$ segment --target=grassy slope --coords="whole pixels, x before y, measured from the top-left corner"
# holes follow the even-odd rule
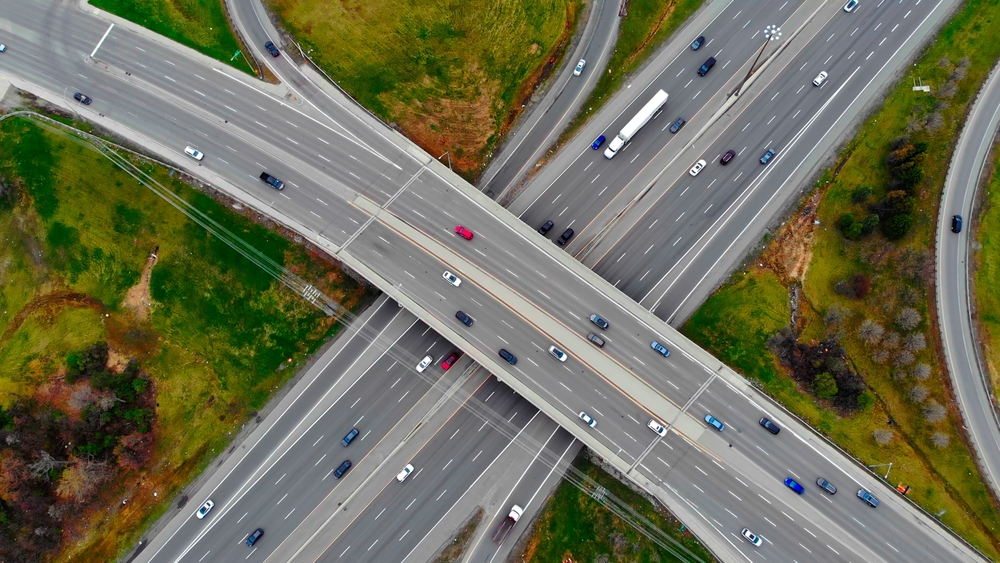
[[[143,527],[168,508],[164,503],[225,447],[239,428],[296,370],[297,363],[340,327],[204,231],[88,147],[45,132],[24,120],[10,119],[0,123],[0,146],[14,148],[0,155],[0,177],[23,179],[27,198],[13,209],[0,209],[0,237],[13,243],[0,246],[0,351],[0,390],[27,395],[59,369],[67,352],[105,338],[117,349],[141,359],[157,391],[157,450],[149,470],[107,487],[102,500],[114,508],[106,521],[107,509],[87,516],[87,532],[62,555],[90,561],[111,561],[121,548],[133,545]],[[333,267],[312,261],[303,249],[233,213],[211,199],[170,179],[165,169],[141,165],[163,182],[258,248],[352,308],[363,298],[363,290]],[[151,321],[141,322],[120,306],[126,290],[137,282],[149,252],[157,243],[161,249],[150,280],[154,306]],[[97,298],[109,316],[101,319],[93,308],[66,306],[38,310],[8,335],[17,314],[31,302],[56,291],[71,291]],[[128,497],[129,504],[121,508],[119,499]]]
[[[997,285],[997,281],[1000,277],[1000,159],[998,159],[993,175],[984,195],[982,211],[974,224],[967,219],[966,228],[973,227],[981,248],[976,255],[975,282],[975,296],[979,325],[979,335],[982,339],[985,352],[985,362],[995,390],[1000,384],[1000,290]]]
[[[764,388],[866,463],[893,463],[891,485],[903,482],[911,486],[910,497],[931,512],[948,511],[941,520],[996,560],[1000,554],[1000,515],[980,479],[968,477],[978,473],[967,447],[956,435],[962,423],[952,407],[943,423],[931,424],[923,418],[920,405],[908,399],[908,391],[917,384],[927,387],[933,400],[951,405],[946,374],[942,374],[936,332],[929,318],[933,287],[904,271],[929,262],[933,248],[933,232],[941,187],[966,107],[1000,54],[1000,43],[991,39],[1000,35],[1000,4],[971,0],[960,10],[911,71],[937,87],[947,82],[958,61],[967,56],[970,64],[953,98],[940,98],[914,93],[906,79],[890,92],[882,108],[861,128],[839,160],[840,172],[823,178],[830,181],[817,212],[823,226],[817,230],[809,272],[803,285],[805,323],[803,335],[814,339],[825,332],[821,317],[835,303],[852,311],[841,329],[848,355],[878,399],[874,408],[848,419],[839,418],[818,405],[783,376],[783,390],[766,384]],[[860,242],[846,242],[833,225],[843,212],[853,212],[857,218],[867,212],[864,206],[851,204],[851,192],[860,185],[876,186],[876,197],[881,197],[887,179],[884,161],[890,140],[907,132],[910,122],[921,123],[933,111],[941,112],[943,124],[936,130],[920,129],[911,135],[930,144],[923,167],[927,175],[915,205],[913,230],[903,240],[888,246],[879,234]],[[924,319],[916,331],[925,333],[930,347],[917,353],[917,362],[929,363],[934,370],[927,381],[915,381],[913,377],[893,378],[890,373],[900,368],[874,363],[871,348],[862,344],[855,335],[863,319],[872,319],[895,331],[894,318],[903,306],[914,306]],[[711,350],[726,355],[713,341],[742,340],[728,325],[707,319],[700,325],[693,319],[687,331]],[[872,294],[860,301],[834,293],[833,285],[860,271],[872,277]],[[748,311],[756,307],[757,294],[729,286],[712,299],[726,299],[731,307]],[[879,427],[892,430],[895,437],[889,446],[876,446],[871,432]],[[936,449],[929,441],[935,431],[953,436],[949,446]],[[755,338],[753,346],[762,358],[771,355]],[[748,376],[765,380],[748,365],[742,365]]]
[[[90,0],[90,4],[138,24],[148,29],[252,75],[253,71],[243,55],[232,59],[233,55],[241,48],[227,21],[221,0]]]
[[[519,108],[522,89],[546,62],[568,25],[573,25],[581,5],[572,0],[473,0],[437,2],[410,0],[402,4],[392,0],[357,2],[306,0],[269,0],[268,4],[317,63],[364,106],[388,122],[397,122],[408,136],[435,156],[450,150],[456,170],[474,171],[483,163],[512,111]]]
[[[690,561],[674,557],[634,529],[572,483],[564,480],[558,487],[542,513],[534,523],[524,554],[526,562],[548,563],[564,561],[566,557],[579,562],[614,561],[624,563],[638,563]],[[689,532],[681,532],[679,521],[656,510],[652,504],[581,456],[574,465],[631,507],[704,561],[712,561],[712,557]]]

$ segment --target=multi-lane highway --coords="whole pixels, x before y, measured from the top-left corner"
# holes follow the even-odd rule
[[[0,68],[12,81],[60,104],[60,92],[83,91],[94,98],[94,105],[76,108],[86,117],[146,146],[152,152],[188,165],[191,171],[264,211],[329,249],[396,298],[548,415],[649,489],[680,515],[722,558],[756,557],[753,547],[731,538],[747,520],[761,531],[769,519],[776,529],[768,538],[771,552],[818,559],[974,559],[976,555],[791,419],[782,415],[744,384],[744,381],[389,130],[319,87],[316,99],[265,86],[124,24],[111,29],[107,23],[63,5],[46,5],[44,10],[14,4],[1,15],[5,24],[25,29],[19,52],[0,61]],[[813,489],[803,496],[790,496],[780,479],[802,472],[802,479],[820,467],[841,483],[860,483],[883,497],[877,518],[856,528],[843,519],[863,507],[850,493],[830,498]],[[649,455],[661,445],[689,444],[685,459],[713,483],[692,497],[687,485],[701,478],[680,469],[654,468]],[[585,318],[594,311],[611,320],[607,346],[597,350],[584,337],[595,328]],[[834,535],[823,537],[810,528],[807,537],[789,525],[779,527],[773,517],[753,524],[754,515],[766,515],[771,505],[793,522],[807,522]],[[213,529],[220,550],[233,542],[238,515],[234,508]],[[764,412],[787,429],[776,439],[751,423]],[[706,406],[731,426],[720,436],[700,422]],[[671,426],[665,441],[644,428],[650,413]],[[279,193],[264,185],[256,177],[264,169],[285,181],[286,187]],[[180,152],[184,145],[196,145],[207,155],[197,166]],[[521,360],[515,366],[501,363],[495,351],[506,347]],[[545,351],[553,343],[569,353],[569,361],[560,364]],[[463,223],[477,232],[470,242],[452,233],[456,223]],[[666,344],[674,353],[666,359],[649,350],[652,339]],[[453,318],[459,307],[477,320],[468,329]],[[442,272],[449,269],[465,281],[457,288],[442,279]],[[588,428],[575,415],[582,410],[596,416],[598,425]],[[738,516],[731,510],[733,496],[748,507]],[[913,539],[897,546],[884,539],[899,534]],[[725,402],[711,405],[715,393],[732,393]],[[714,463],[720,470],[710,474],[705,468]]]

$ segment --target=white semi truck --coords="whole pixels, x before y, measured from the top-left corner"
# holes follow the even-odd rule
[[[648,123],[667,101],[668,94],[660,89],[653,97],[624,127],[616,137],[612,139],[604,153],[605,157],[609,159],[613,158],[617,153],[642,127]]]

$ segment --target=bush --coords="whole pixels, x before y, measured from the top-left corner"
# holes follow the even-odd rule
[[[944,406],[933,400],[931,400],[923,407],[923,414],[926,421],[932,423],[937,423],[942,421],[946,418],[947,412]]]
[[[878,342],[881,338],[884,332],[883,326],[870,319],[866,319],[859,327],[858,332],[858,337],[866,344],[872,345]]]
[[[913,374],[916,379],[921,381],[926,380],[930,376],[931,372],[931,368],[928,364],[924,363],[918,363],[913,369]]]
[[[911,352],[918,352],[926,348],[926,339],[923,333],[911,333],[904,338],[904,347]]]
[[[853,214],[849,213],[844,213],[838,221],[838,226],[841,231],[845,231],[853,225],[855,221]]]
[[[853,203],[857,204],[861,204],[866,202],[870,197],[873,193],[873,187],[865,185],[867,186],[861,186],[853,190],[851,198]]]
[[[904,237],[908,232],[912,226],[913,220],[909,214],[901,214],[890,217],[883,225],[883,234],[890,240],[898,240]]]
[[[814,386],[816,396],[821,399],[830,399],[836,396],[838,392],[837,382],[829,372],[822,372],[815,377]]]
[[[910,389],[908,395],[910,400],[918,403],[922,403],[929,395],[929,391],[925,386],[917,385]]]
[[[877,230],[879,223],[879,216],[875,213],[870,214],[859,224],[861,228],[861,235],[869,235],[873,233]]]
[[[859,394],[857,398],[857,405],[860,410],[865,411],[869,409],[873,406],[875,402],[875,398],[873,394],[866,391]]]
[[[920,323],[922,319],[921,315],[915,308],[907,307],[900,311],[899,315],[897,316],[896,323],[902,330],[911,330],[917,327]]]
[[[850,240],[858,240],[861,238],[863,230],[861,223],[853,223],[843,231],[844,237]]]
[[[938,448],[943,448],[948,446],[950,442],[950,435],[940,432],[935,432],[931,437],[931,442]]]
[[[871,287],[871,281],[869,277],[862,273],[858,273],[851,277],[851,286],[857,299],[863,299],[870,293]]]

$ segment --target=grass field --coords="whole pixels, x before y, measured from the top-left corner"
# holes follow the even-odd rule
[[[621,86],[625,78],[636,71],[677,28],[681,26],[702,4],[704,0],[629,0],[628,5],[628,15],[623,19],[615,48],[604,72],[580,111],[560,138],[560,142],[568,138],[593,115],[600,111],[604,104]]]
[[[436,158],[449,150],[454,168],[468,178],[474,177],[520,109],[520,104],[563,39],[569,37],[583,4],[577,0],[474,0],[442,2],[410,0],[403,9],[398,2],[383,0],[364,2],[305,0],[269,0],[269,4],[282,22],[321,67],[364,106],[386,121],[397,123],[408,136]]]
[[[994,391],[1000,387],[1000,288],[995,281],[1000,278],[1000,159],[996,159],[992,177],[981,199],[982,209],[974,224],[968,223],[969,227],[974,227],[976,238],[981,246],[975,257],[976,263],[974,281],[979,333],[985,353],[985,363],[991,379]]]
[[[877,402],[870,408],[848,418],[831,411],[786,376],[756,333],[748,340],[733,328],[732,318],[754,319],[759,313],[760,296],[783,291],[782,284],[797,283],[771,275],[767,292],[754,288],[742,280],[742,272],[712,298],[684,329],[690,336],[724,358],[734,346],[742,357],[756,355],[773,361],[737,361],[735,367],[763,383],[763,388],[858,458],[870,464],[893,462],[889,483],[911,485],[910,498],[932,513],[947,510],[941,520],[995,560],[1000,556],[1000,511],[979,476],[961,430],[961,421],[953,405],[933,315],[933,235],[941,189],[952,150],[969,103],[995,61],[1000,57],[1000,43],[988,39],[1000,35],[1000,5],[992,1],[967,1],[918,61],[911,73],[936,86],[931,96],[913,92],[908,77],[890,91],[882,107],[863,125],[819,184],[825,186],[817,212],[820,224],[815,230],[808,272],[802,283],[800,341],[813,341],[830,334],[838,335],[854,370],[863,375]],[[891,140],[903,135],[929,144],[923,163],[924,177],[914,198],[913,227],[905,237],[892,243],[877,233],[857,241],[846,240],[835,225],[847,211],[863,217],[867,204],[851,201],[855,188],[867,185],[875,188],[870,202],[885,196],[888,175],[885,163]],[[888,360],[879,351],[915,335],[925,335],[927,344],[903,360],[898,346]],[[872,282],[867,296],[851,297],[837,290],[838,284],[860,273]],[[885,328],[885,337],[875,344],[865,344],[860,337],[863,322],[872,321]],[[919,322],[913,328],[901,329],[900,315],[904,308],[917,310]],[[947,407],[942,420],[934,421],[925,413],[933,400]],[[890,431],[891,441],[880,446],[873,437],[875,430]],[[843,320],[831,325],[829,313],[839,308]],[[984,263],[986,286],[995,285]],[[764,254],[775,253],[779,244],[772,244]],[[918,375],[919,364],[927,365],[926,373]],[[752,274],[764,281],[766,274]]]
[[[714,561],[711,555],[689,532],[681,530],[681,523],[667,513],[658,511],[648,500],[633,491],[589,461],[582,453],[573,465],[647,519],[686,549],[689,554],[679,558],[650,540],[569,481],[563,480],[529,531],[522,556],[526,563],[558,563],[570,558],[573,562],[588,563],[633,563]],[[683,549],[675,548],[680,553],[685,554]]]
[[[241,49],[241,45],[229,26],[221,0],[89,0],[91,5],[121,17],[245,72],[253,74],[253,70],[242,54],[234,58],[234,54]]]
[[[0,201],[0,332],[0,404],[7,405],[15,396],[31,397],[39,387],[61,376],[66,353],[105,339],[116,355],[139,358],[153,383],[157,399],[154,458],[144,470],[109,483],[98,500],[67,524],[59,560],[112,562],[122,549],[132,547],[145,527],[170,507],[165,503],[228,445],[234,434],[300,366],[303,359],[339,330],[338,320],[327,317],[184,216],[89,147],[38,127],[32,122],[13,117],[0,123],[0,178],[22,185],[17,199]],[[234,213],[212,199],[170,178],[167,170],[138,161],[140,167],[270,257],[301,276],[350,309],[366,301],[365,291],[336,267],[311,257],[304,249]],[[149,253],[158,244],[159,251],[143,301],[151,303],[143,316],[128,297],[130,289],[141,288]]]

